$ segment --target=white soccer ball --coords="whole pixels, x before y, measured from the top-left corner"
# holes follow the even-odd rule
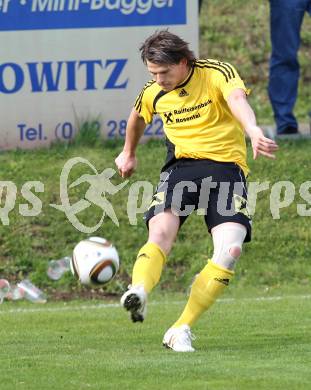
[[[70,264],[72,273],[83,284],[88,285],[93,284],[102,285],[111,281],[119,269],[119,258],[117,250],[109,241],[104,238],[96,237],[91,237],[81,241],[74,247],[72,259]]]

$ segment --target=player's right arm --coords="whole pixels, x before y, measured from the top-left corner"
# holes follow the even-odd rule
[[[143,134],[146,125],[145,121],[141,115],[133,108],[130,114],[127,122],[125,142],[124,147],[122,151],[115,160],[116,165],[118,169],[120,176],[124,178],[131,176],[135,169],[137,164],[136,153],[136,149],[140,139]]]

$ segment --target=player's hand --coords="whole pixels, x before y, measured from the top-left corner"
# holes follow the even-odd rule
[[[135,156],[136,155],[131,155],[124,151],[123,150],[115,160],[115,163],[117,167],[119,173],[122,178],[126,178],[131,176],[135,170],[137,165],[137,160]]]
[[[278,146],[275,141],[268,138],[264,136],[263,132],[260,127],[256,126],[254,126],[250,129],[248,129],[248,133],[250,136],[253,152],[253,158],[255,159],[260,155],[264,156],[268,158],[274,159],[276,158],[275,153],[278,149]]]

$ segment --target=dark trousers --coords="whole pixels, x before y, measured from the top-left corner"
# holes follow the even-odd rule
[[[297,121],[293,113],[294,106],[297,98],[297,94],[299,77],[299,64],[297,55],[300,44],[300,34],[302,22],[305,12],[311,13],[311,0],[270,0],[270,24],[272,51],[270,62],[270,70],[268,91],[274,114],[278,134],[282,134],[285,128],[289,126],[298,128]]]
[[[201,10],[201,8],[203,0],[199,0],[199,13]]]

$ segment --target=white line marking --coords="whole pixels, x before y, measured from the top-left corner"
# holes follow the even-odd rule
[[[79,311],[110,308],[116,308],[120,307],[120,303],[110,303],[108,304],[98,304],[70,306],[65,305],[60,307],[52,307],[28,308],[17,308],[1,311],[0,309],[0,315],[10,314],[25,313],[33,313],[52,312],[75,311]],[[228,298],[220,299],[216,302],[222,303],[245,302],[278,301],[286,299],[311,299],[311,295],[291,295],[287,296],[262,297],[242,298]],[[186,302],[186,296],[184,301],[158,301],[150,302],[150,305],[178,305],[182,304]]]

